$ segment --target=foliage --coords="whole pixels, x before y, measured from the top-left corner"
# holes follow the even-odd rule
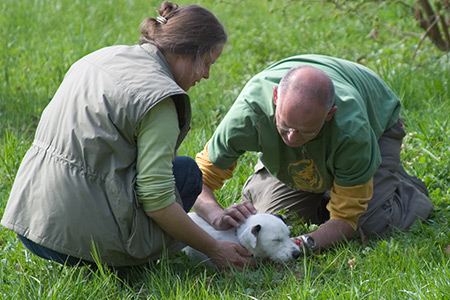
[[[446,0],[436,0],[434,7],[429,0],[418,0],[414,16],[418,20],[419,24],[425,31],[424,37],[428,36],[435,45],[442,51],[450,51],[450,1]]]
[[[305,258],[291,264],[278,266],[262,265],[257,269],[219,273],[189,261],[181,254],[163,258],[145,268],[128,270],[124,273],[115,273],[100,266],[99,270],[91,272],[85,268],[67,268],[40,259],[26,251],[12,232],[0,227],[0,299],[13,299],[266,299],[448,299],[450,294],[449,280],[450,208],[449,144],[450,128],[448,118],[450,91],[450,55],[438,50],[429,39],[422,40],[423,31],[410,13],[415,1],[345,1],[275,0],[199,0],[195,3],[204,6],[215,13],[227,29],[229,41],[222,56],[212,68],[210,79],[202,82],[190,91],[194,115],[191,130],[179,154],[193,156],[200,151],[248,79],[273,62],[291,55],[310,53],[332,55],[364,64],[378,73],[401,99],[408,133],[402,154],[407,171],[421,177],[428,186],[435,210],[427,223],[416,223],[411,230],[395,233],[384,240],[374,240],[365,245],[355,239],[315,256]],[[117,44],[133,44],[138,41],[138,25],[147,15],[155,16],[154,10],[161,2],[154,0],[93,1],[83,0],[2,0],[0,4],[0,50],[0,215],[2,215],[21,159],[31,143],[40,115],[56,90],[69,66],[80,57],[101,47]],[[255,156],[247,153],[240,161],[234,175],[216,195],[223,206],[239,201],[241,188],[255,164]],[[291,219],[293,233],[310,230],[309,224],[302,224],[300,220]],[[188,0],[181,0],[178,4],[189,4]]]

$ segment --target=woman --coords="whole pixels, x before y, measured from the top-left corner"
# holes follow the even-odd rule
[[[70,68],[56,94],[43,113],[32,145],[19,168],[1,224],[14,231],[29,250],[41,257],[70,265],[91,264],[97,254],[102,263],[112,266],[127,266],[143,264],[160,256],[164,250],[178,251],[185,243],[207,254],[220,269],[231,264],[239,269],[249,261],[249,253],[237,244],[215,240],[191,221],[187,214],[201,190],[201,173],[193,160],[187,157],[175,157],[175,152],[188,131],[191,115],[189,98],[185,92],[203,78],[208,79],[210,67],[220,56],[227,37],[222,25],[210,11],[195,5],[181,6],[163,1],[156,18],[147,18],[141,25],[140,45],[107,47],[90,54],[78,61]]]

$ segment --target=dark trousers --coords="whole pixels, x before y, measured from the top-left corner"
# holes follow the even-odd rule
[[[187,212],[189,212],[196,200],[202,189],[202,173],[193,159],[186,156],[177,156],[173,162],[173,172],[175,179],[175,185],[182,199],[183,209]],[[54,261],[63,264],[71,266],[80,265],[86,265],[94,267],[95,263],[63,254],[42,246],[20,235],[17,236],[29,251],[42,258]]]

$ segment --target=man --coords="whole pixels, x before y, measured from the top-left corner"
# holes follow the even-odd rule
[[[333,245],[342,240],[349,239],[358,231],[364,239],[371,236],[383,236],[396,228],[405,229],[411,226],[417,218],[426,219],[432,210],[426,187],[418,178],[406,174],[400,162],[401,143],[405,133],[403,121],[399,115],[400,101],[381,79],[368,68],[345,60],[319,55],[302,55],[285,59],[271,66],[251,79],[242,92],[203,150],[196,159],[203,173],[203,190],[193,209],[219,230],[236,226],[253,212],[276,212],[282,209],[293,211],[306,220],[322,225],[306,237],[314,239],[318,249]],[[239,157],[247,151],[257,151],[259,160],[255,168],[255,174],[248,179],[242,191],[242,202],[224,210],[215,200],[213,191],[221,187],[225,179],[231,178],[233,170]],[[305,240],[304,236],[297,239]]]

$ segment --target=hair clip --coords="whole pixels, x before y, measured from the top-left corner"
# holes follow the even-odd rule
[[[168,20],[164,17],[162,16],[158,16],[156,19],[157,22],[161,24],[166,24]]]

